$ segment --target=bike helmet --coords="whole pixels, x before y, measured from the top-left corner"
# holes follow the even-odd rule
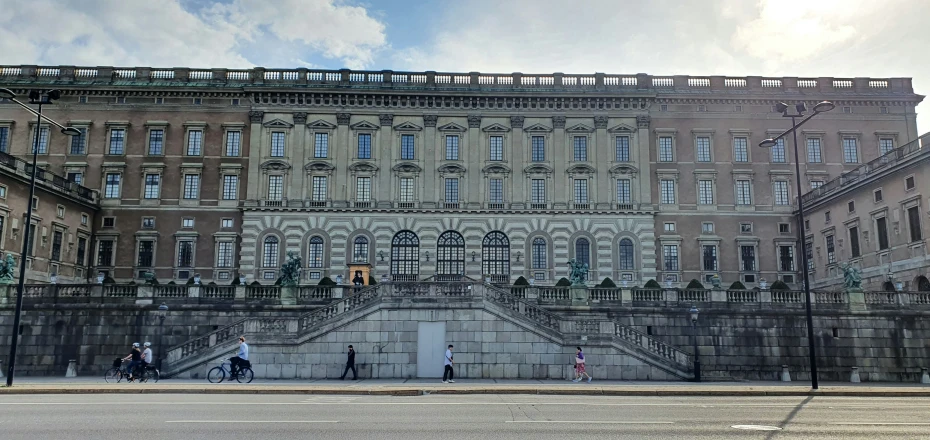
[[[134,342],[132,346],[137,348],[141,346],[140,345],[138,342]]]
[[[144,347],[150,347],[151,345],[151,343],[149,342],[145,342],[144,345]]]

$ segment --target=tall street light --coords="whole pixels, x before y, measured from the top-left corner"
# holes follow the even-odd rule
[[[812,389],[818,389],[818,378],[816,360],[816,348],[814,339],[811,296],[809,284],[809,272],[808,268],[806,234],[804,226],[804,218],[801,185],[800,158],[796,132],[798,128],[819,114],[833,110],[835,106],[831,101],[822,101],[814,106],[813,113],[805,117],[804,114],[807,109],[804,103],[799,103],[794,106],[796,113],[789,113],[789,105],[780,102],[776,106],[776,110],[782,113],[782,117],[791,117],[792,127],[776,137],[763,140],[758,146],[765,148],[770,148],[776,146],[778,140],[782,139],[790,133],[793,137],[793,143],[795,159],[797,199],[798,205],[797,226],[801,251],[801,263],[803,274],[803,284],[806,301],[806,313],[809,348],[809,358]],[[799,122],[795,119],[800,117],[804,117]]]
[[[158,350],[160,350],[161,354],[158,358],[157,367],[159,371],[162,369],[162,359],[167,356],[167,350],[164,345],[164,323],[168,313],[169,307],[163,302],[158,308],[156,313],[159,320],[159,343]]]
[[[693,362],[694,378],[694,382],[701,382],[701,370],[698,347],[697,340],[697,324],[699,315],[699,311],[693,304],[689,312],[689,314],[692,325],[692,331],[693,349],[694,357]]]
[[[37,172],[37,158],[41,125],[43,119],[61,129],[62,133],[71,136],[80,136],[80,131],[72,127],[66,127],[53,120],[42,115],[42,108],[44,104],[52,104],[53,100],[59,100],[62,93],[58,90],[33,90],[29,92],[29,103],[37,105],[37,111],[16,99],[16,94],[8,89],[0,88],[0,99],[5,99],[14,102],[37,117],[33,145],[32,172],[30,178],[30,186],[26,217],[26,222],[32,222],[33,202]],[[24,290],[27,254],[29,250],[30,228],[24,226],[22,250],[20,257],[20,265],[16,304],[13,325],[12,339],[8,364],[8,371],[6,383],[7,387],[12,386],[14,377],[16,356]]]

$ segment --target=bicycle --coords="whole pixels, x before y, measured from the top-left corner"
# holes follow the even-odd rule
[[[122,364],[128,361],[119,358],[113,361],[111,369],[107,370],[104,377],[107,383],[120,383],[124,378],[128,379],[130,375],[128,371],[126,371]],[[140,375],[137,379],[139,383],[146,382],[151,379],[156,383],[160,380],[160,371],[152,365],[149,365],[144,368],[136,367],[141,370]]]
[[[231,372],[231,362],[225,362],[221,361],[220,365],[208,371],[207,378],[210,383],[220,383],[226,380],[227,374],[230,378],[230,380],[235,379],[240,383],[251,383],[254,377],[254,373],[250,367],[250,363],[246,362],[246,364],[240,367],[238,372],[234,375]]]

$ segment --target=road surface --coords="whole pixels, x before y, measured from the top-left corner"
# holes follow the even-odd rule
[[[136,395],[0,395],[0,436],[3,440],[144,438],[149,439],[396,439],[400,440],[449,438],[460,439],[639,439],[646,438],[669,439],[925,439],[930,438],[930,399],[909,398],[776,397],[625,397],[514,395],[430,395],[414,397],[366,396],[142,394]]]

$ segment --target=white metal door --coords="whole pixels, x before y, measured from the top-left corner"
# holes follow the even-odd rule
[[[417,359],[417,377],[424,378],[441,378],[443,373],[444,363],[444,355],[446,348],[445,338],[446,326],[446,322],[418,322],[418,337],[417,344],[418,348]]]

